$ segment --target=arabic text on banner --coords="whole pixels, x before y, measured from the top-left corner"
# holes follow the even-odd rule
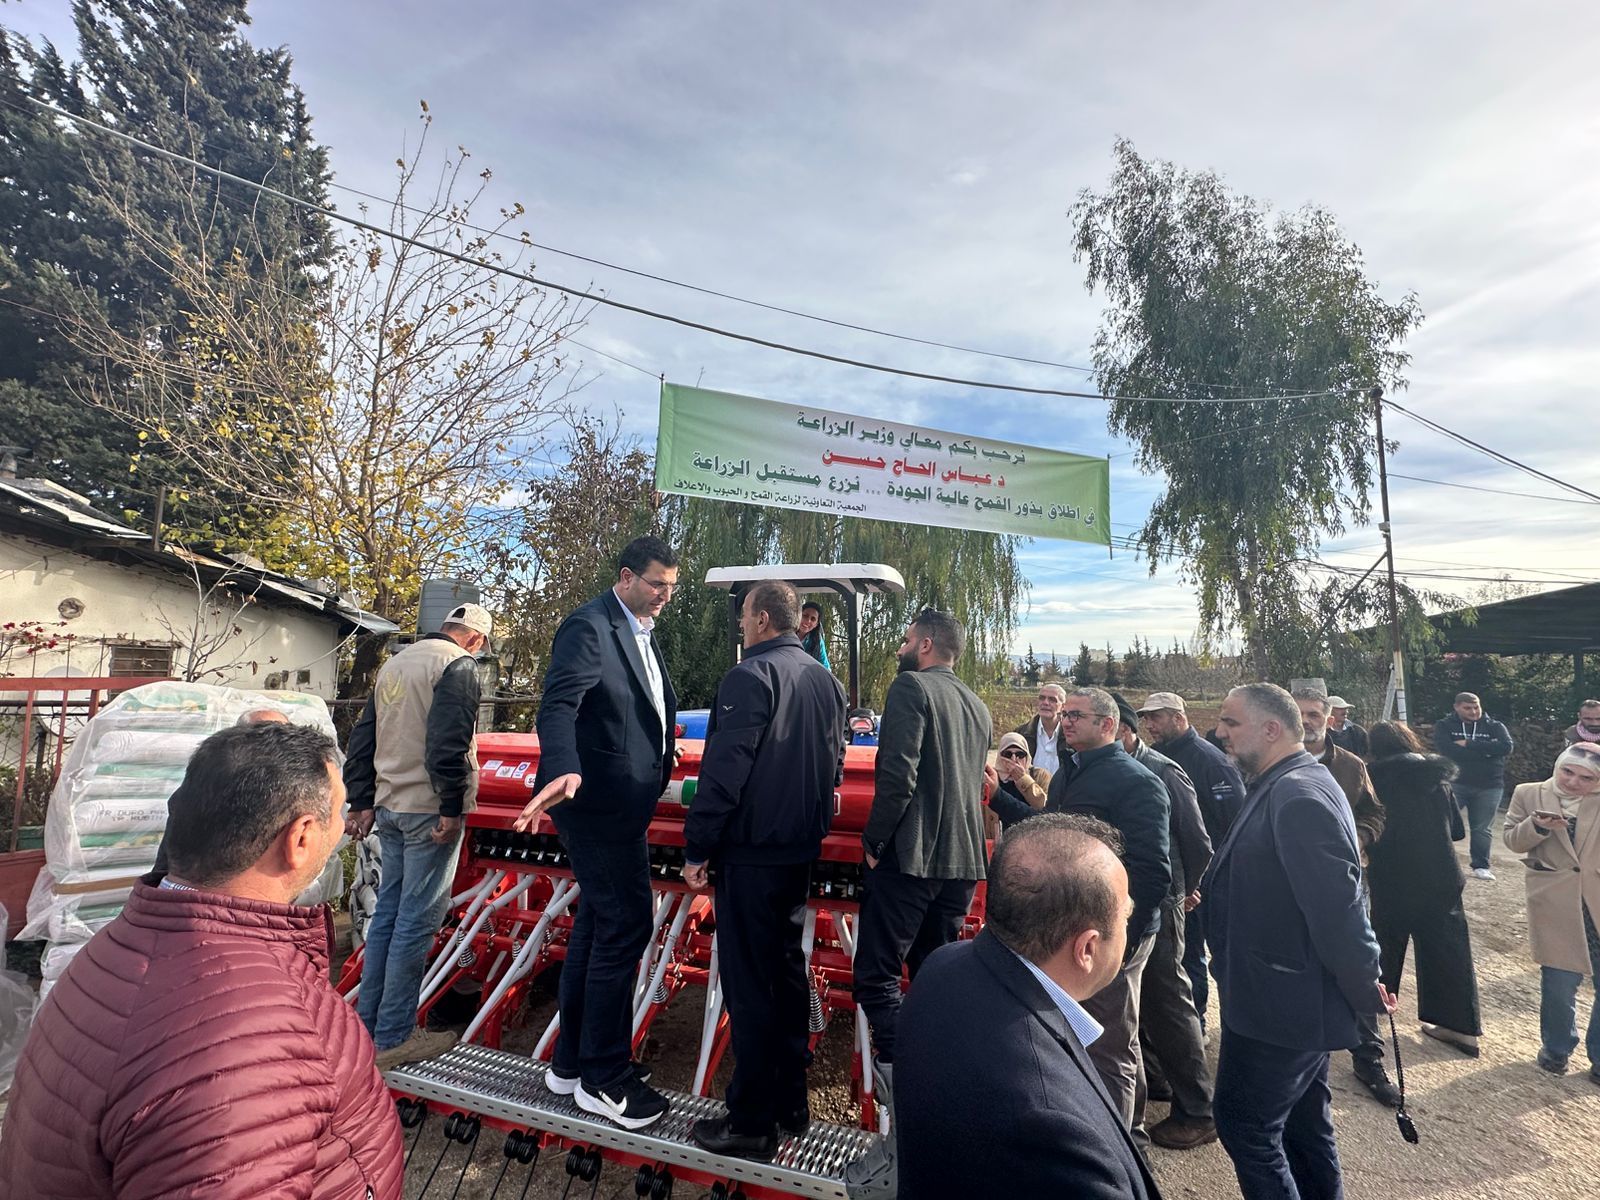
[[[892,521],[1109,544],[1109,463],[1104,459],[845,414],[813,406],[781,403],[663,382],[655,486],[663,492]]]

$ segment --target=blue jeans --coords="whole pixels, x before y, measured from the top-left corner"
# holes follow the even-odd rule
[[[1489,868],[1490,864],[1490,852],[1493,841],[1493,827],[1504,792],[1503,784],[1480,786],[1467,786],[1456,783],[1453,790],[1459,804],[1466,810],[1470,832],[1469,848],[1471,869]]]
[[[1215,1091],[1214,1117],[1220,1141],[1231,1158],[1244,1200],[1343,1200],[1342,1175],[1331,1117],[1328,1052],[1299,1051],[1273,1045],[1237,1034],[1224,1021]]]
[[[634,983],[642,955],[652,933],[652,891],[647,844],[643,837],[622,843],[597,842],[563,834],[561,839],[580,890],[558,986],[560,1029],[551,1066],[561,1076],[580,1078],[586,1090],[608,1089],[624,1081],[630,1072]]]
[[[446,913],[463,831],[443,846],[435,843],[430,836],[440,820],[437,814],[393,812],[379,806],[373,822],[382,853],[382,876],[373,914],[367,930],[357,1011],[380,1051],[402,1044],[416,1028],[420,989],[428,955]]]
[[[1540,1026],[1542,1046],[1548,1055],[1562,1061],[1567,1060],[1579,1043],[1576,1014],[1576,996],[1583,974],[1543,965],[1541,972]],[[1592,1066],[1600,1066],[1600,991],[1591,1005],[1585,1040],[1586,1050]],[[1600,973],[1600,963],[1593,963],[1594,970]]]

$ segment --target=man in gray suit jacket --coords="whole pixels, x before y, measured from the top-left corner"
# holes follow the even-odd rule
[[[914,978],[929,954],[958,937],[978,880],[985,877],[986,861],[982,808],[983,772],[992,735],[991,715],[982,701],[954,675],[952,666],[962,653],[965,637],[963,626],[946,613],[924,608],[909,627],[898,657],[899,673],[886,694],[876,759],[874,799],[863,838],[868,873],[860,912],[854,966],[854,993],[870,1024],[876,1053],[878,1099],[892,1104],[894,1044],[904,966]],[[892,1170],[892,1144],[884,1155],[858,1165],[846,1179],[858,1185]]]

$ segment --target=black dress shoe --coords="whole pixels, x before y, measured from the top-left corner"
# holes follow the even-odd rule
[[[778,1140],[775,1132],[762,1135],[739,1134],[732,1130],[729,1117],[698,1119],[691,1128],[691,1137],[696,1144],[712,1153],[767,1162],[771,1162],[777,1152]]]
[[[1385,1068],[1382,1064],[1357,1066],[1354,1072],[1356,1078],[1380,1104],[1390,1108],[1399,1108],[1401,1103],[1400,1093],[1388,1076]]]

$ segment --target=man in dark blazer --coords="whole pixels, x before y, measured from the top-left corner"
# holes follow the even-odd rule
[[[548,808],[581,892],[559,985],[560,1035],[546,1084],[556,1094],[573,1095],[578,1106],[630,1129],[644,1128],[666,1114],[667,1102],[630,1058],[633,980],[652,928],[652,899],[646,833],[657,800],[669,782],[674,761],[676,696],[651,628],[677,585],[677,557],[660,539],[643,536],[629,543],[620,556],[618,584],[568,615],[554,636],[537,723],[541,754],[534,796],[515,823],[517,830],[533,829]]]
[[[1342,1197],[1342,1177],[1330,1111],[1329,1052],[1358,1044],[1358,1014],[1392,1013],[1395,1003],[1379,982],[1379,951],[1363,902],[1360,854],[1354,820],[1333,776],[1303,748],[1303,721],[1294,697],[1272,684],[1256,683],[1232,689],[1222,707],[1218,734],[1251,782],[1243,808],[1214,858],[1202,887],[1207,935],[1213,951],[1223,1027],[1214,1105],[1219,1138],[1232,1159],[1244,1198]]]
[[[867,873],[853,961],[854,994],[871,1027],[875,1051],[875,1097],[893,1107],[895,1040],[903,968],[915,979],[930,952],[958,938],[978,881],[984,878],[986,866],[982,791],[992,724],[987,706],[957,678],[952,668],[964,649],[965,630],[947,613],[926,608],[911,623],[898,653],[899,672],[886,694],[875,765],[875,793],[863,837]],[[846,1171],[854,1195],[878,1188],[891,1195],[894,1152],[892,1142]]]
[[[1133,903],[1123,969],[1089,1004],[1090,1012],[1105,1030],[1090,1051],[1129,1129],[1134,1131],[1142,1056],[1138,1037],[1142,974],[1151,955],[1172,876],[1169,833],[1171,803],[1163,781],[1131,757],[1116,738],[1121,715],[1114,697],[1103,689],[1090,687],[1070,692],[1062,721],[1074,752],[1072,762],[1051,780],[1046,811],[1079,813],[1100,819],[1118,830],[1125,845],[1124,855]]]
[[[1113,850],[1118,835],[1099,821],[1076,815],[1042,814],[1016,825],[998,842],[989,872],[986,928],[976,939],[941,948],[928,959],[907,998],[900,1019],[896,1114],[900,1158],[900,1200],[952,1197],[1070,1197],[1074,1200],[1159,1200],[1159,1190],[1084,1046],[1098,1035],[1098,1026],[1081,1005],[1121,969],[1130,912],[1127,875]]]

